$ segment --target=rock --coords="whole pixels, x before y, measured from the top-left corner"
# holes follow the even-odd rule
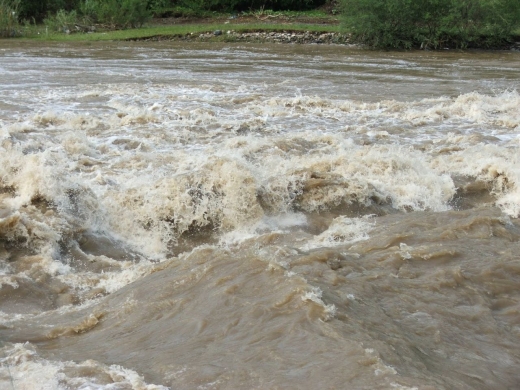
[[[218,36],[222,35],[222,31],[220,30],[215,30],[213,33],[213,35]]]

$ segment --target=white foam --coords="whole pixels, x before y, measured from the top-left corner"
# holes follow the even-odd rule
[[[280,232],[280,233],[299,227],[307,226],[307,217],[301,213],[284,213],[284,214],[273,216],[265,216],[257,223],[246,227],[222,234],[219,240],[219,245],[227,247],[236,245],[265,233]]]
[[[0,275],[0,290],[4,284],[12,287],[13,289],[17,289],[19,286],[19,285],[16,279],[11,275]]]
[[[93,360],[89,360],[79,363],[48,360],[39,356],[35,347],[29,343],[23,344],[9,344],[0,349],[0,363],[0,387],[4,389],[19,389],[32,390],[49,389],[64,390],[72,388],[78,389],[113,390],[123,388],[135,390],[167,390],[166,387],[146,383],[142,377],[136,372],[117,365],[107,366]],[[82,372],[89,372],[89,376],[82,376]]]
[[[514,146],[506,148],[495,145],[485,144],[479,144],[447,156],[440,156],[434,161],[438,171],[472,177],[485,182],[492,183],[492,192],[496,197],[496,205],[502,209],[505,213],[512,217],[516,218],[520,216],[520,146]]]
[[[258,172],[262,190],[271,206],[280,212],[296,203],[306,211],[314,211],[336,206],[343,202],[350,203],[354,201],[369,205],[374,197],[383,203],[390,202],[396,209],[428,210],[442,211],[449,208],[447,203],[455,191],[451,178],[445,174],[440,175],[429,166],[427,155],[413,149],[391,145],[385,146],[360,146],[343,137],[334,135],[319,135],[310,132],[304,136],[294,135],[272,140],[270,145],[265,143],[251,146],[247,152],[263,163],[265,168]],[[282,150],[274,148],[277,143],[285,146],[289,150]]]
[[[77,272],[64,274],[59,276],[60,280],[75,289],[82,290],[88,290],[97,289],[105,293],[112,293],[154,271],[154,263],[142,259],[139,263],[127,261],[115,261],[103,256],[87,256],[92,260],[97,258],[98,261],[113,262],[117,264],[119,269],[114,271],[98,273],[84,272]]]
[[[309,301],[314,303],[322,307],[323,311],[323,315],[322,320],[327,321],[335,317],[336,313],[337,313],[337,309],[333,303],[328,305],[323,302],[322,297],[323,292],[320,288],[316,287],[312,287],[302,295],[302,301]]]
[[[402,146],[445,136],[437,124],[445,122],[454,125],[471,122],[492,126],[497,135],[508,140],[510,130],[518,126],[518,92],[508,91],[492,96],[472,92],[455,98],[444,97],[407,102],[387,101],[369,103],[298,94],[291,97],[265,97],[269,89],[240,84],[213,91],[213,85],[192,87],[159,84],[141,85],[121,83],[107,85],[107,90],[99,91],[95,85],[79,93],[70,87],[54,88],[33,101],[38,113],[6,125],[9,133],[16,134],[31,130],[37,137],[23,141],[24,147],[32,146],[38,152],[30,154],[11,148],[6,159],[19,162],[7,164],[6,184],[15,186],[17,193],[9,202],[16,210],[28,203],[31,197],[42,195],[58,205],[65,214],[72,206],[65,193],[71,190],[78,191],[89,220],[81,222],[91,230],[105,229],[148,256],[159,258],[166,252],[167,243],[193,227],[214,227],[229,231],[260,222],[264,216],[255,197],[259,191],[274,215],[293,212],[295,206],[306,211],[322,210],[353,199],[367,203],[376,198],[402,210],[445,210],[454,188],[448,175],[431,169],[428,154]],[[401,138],[386,128],[406,123],[432,125]],[[310,183],[314,172],[335,176],[336,184],[313,187]],[[98,109],[88,113],[72,100],[101,98]],[[373,139],[402,144],[359,146],[356,139],[365,135]],[[301,143],[302,139],[313,145],[295,149],[280,149],[280,143]],[[516,201],[509,196],[502,201],[504,209],[514,215]],[[130,139],[137,147],[124,148],[119,141]],[[62,235],[64,231],[52,225],[47,231]],[[88,175],[89,166],[95,166],[95,175]],[[237,137],[240,128],[250,135]],[[351,139],[345,138],[345,123]],[[269,135],[260,139],[257,134]]]
[[[329,247],[352,244],[359,241],[365,240],[369,238],[368,234],[374,227],[375,222],[371,221],[370,216],[359,218],[349,218],[341,216],[334,219],[327,230],[316,236],[305,244],[302,249],[308,250],[310,249],[322,247]]]

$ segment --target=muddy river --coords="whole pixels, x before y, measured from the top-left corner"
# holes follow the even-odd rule
[[[520,389],[520,52],[376,52],[331,45],[131,43],[46,44],[5,41],[0,49],[0,389],[37,389]]]

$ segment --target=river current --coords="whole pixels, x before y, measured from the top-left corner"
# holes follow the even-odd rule
[[[134,43],[44,44],[6,41],[0,47],[0,389],[520,389],[520,88],[520,52],[373,52],[341,46],[195,43]]]

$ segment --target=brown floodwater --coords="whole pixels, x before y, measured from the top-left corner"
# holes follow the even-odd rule
[[[520,74],[519,52],[379,52],[332,45],[304,45],[189,43],[42,43],[5,41],[0,49],[0,389],[517,389],[520,385]]]

